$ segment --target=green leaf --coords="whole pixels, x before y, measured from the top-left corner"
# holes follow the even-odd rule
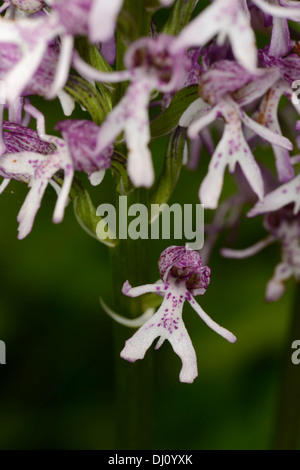
[[[152,15],[146,8],[148,0],[141,0],[135,1],[129,0],[125,0],[121,11],[118,18],[118,29],[121,33],[124,39],[126,45],[144,36],[149,36],[150,31],[151,19]]]
[[[86,37],[77,37],[75,43],[75,47],[78,52],[82,58],[88,64],[100,71],[107,72],[112,72],[113,69],[101,53],[99,49],[95,46],[89,43]]]
[[[198,92],[198,86],[191,86],[183,89],[176,93],[167,109],[164,111],[152,122],[150,127],[152,140],[167,135],[175,129],[178,125],[179,120],[184,111],[188,108],[189,105],[199,97]]]
[[[78,222],[83,229],[91,236],[96,239],[100,242],[110,247],[114,247],[118,242],[115,238],[115,234],[114,234],[108,230],[108,236],[106,240],[100,240],[97,236],[96,232],[98,223],[103,219],[96,214],[96,208],[95,208],[89,193],[80,180],[77,177],[73,182],[72,188],[70,194],[70,196],[73,202],[74,210],[75,215]]]
[[[115,151],[112,160],[112,173],[115,178],[116,182],[116,188],[119,194],[127,196],[130,193],[135,189],[131,182],[127,173],[126,167],[127,161],[126,157],[119,151]]]
[[[186,129],[184,128],[178,127],[170,136],[163,169],[158,181],[152,191],[150,199],[151,204],[159,204],[157,205],[165,204],[169,201],[175,188],[182,170],[184,152],[186,140]],[[158,214],[154,214],[151,211],[152,222]]]
[[[111,110],[111,102],[98,91],[93,85],[82,78],[74,75],[70,75],[69,79],[64,89],[69,94],[89,113],[93,121],[99,126],[104,120],[106,116]]]
[[[84,108],[88,110],[96,124],[101,124],[105,118],[107,114],[111,111],[112,107],[113,96],[115,92],[115,88],[110,85],[96,82],[96,89],[91,84],[80,77],[71,76],[67,84],[66,91],[74,97]],[[103,56],[98,48],[88,42],[87,38],[83,37],[77,37],[75,43],[76,50],[85,62],[97,70],[104,72],[110,72],[114,70]]]

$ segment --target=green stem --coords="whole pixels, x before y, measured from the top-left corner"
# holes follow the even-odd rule
[[[279,404],[277,423],[277,427],[275,435],[275,450],[296,450],[299,446],[300,424],[300,365],[293,364],[291,357],[294,350],[291,347],[294,340],[300,340],[300,283],[297,282],[296,289],[289,336],[286,344],[281,379],[281,386]]]
[[[115,323],[114,328],[115,370],[115,380],[116,400],[115,405],[116,449],[135,450],[143,450],[149,448],[150,437],[152,390],[152,355],[149,351],[144,360],[130,363],[119,357],[127,339],[134,335],[134,330]],[[121,289],[126,279],[133,285],[139,285],[150,282],[148,270],[149,244],[148,240],[132,240],[128,239],[119,241],[117,248],[111,249],[111,262],[113,279],[114,301],[114,309],[120,314],[129,318],[137,317],[143,313],[141,298],[131,299],[122,294]],[[132,202],[146,202],[144,190],[136,190],[128,199],[128,208]]]
[[[193,11],[198,1],[199,0],[177,0],[174,5],[171,13],[166,24],[163,29],[164,34],[177,35],[189,22],[192,16]]]

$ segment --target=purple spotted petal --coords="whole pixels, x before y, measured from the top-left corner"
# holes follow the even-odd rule
[[[220,35],[220,43],[228,35],[230,42],[236,60],[248,70],[253,71],[256,69],[257,61],[257,52],[255,42],[255,36],[250,24],[250,19],[242,5],[240,0],[216,0],[184,28],[175,41],[172,47],[175,50],[187,48],[193,46],[203,46],[216,35]]]
[[[175,40],[172,36],[161,34],[154,38],[142,38],[134,42],[126,53],[124,60],[127,69],[133,71],[135,76],[140,75],[155,83],[155,87],[164,92],[170,92],[181,88],[184,84],[191,70],[192,66],[193,55],[187,55],[183,50],[172,52],[172,46]]]
[[[75,35],[88,35],[89,29],[88,20],[93,4],[96,0],[52,0],[47,2],[50,3],[52,8],[59,16],[61,24],[64,26],[65,30],[68,34]],[[102,0],[98,3],[103,3],[103,0]]]
[[[75,170],[86,172],[89,175],[96,171],[106,169],[111,166],[111,159],[113,148],[109,146],[99,153],[95,153],[96,146],[99,132],[99,128],[93,121],[75,120],[66,120],[60,122],[56,125],[56,129],[60,131],[64,140],[67,144],[72,158]]]
[[[30,152],[37,152],[46,155],[54,151],[55,147],[54,145],[44,141],[40,138],[37,132],[33,130],[23,126],[17,124],[4,121],[3,126],[3,136],[4,142],[6,146],[6,151],[9,153],[14,153],[27,151]]]
[[[269,50],[269,46],[259,51],[259,57],[261,61],[264,66],[273,68],[278,70],[283,80],[284,80],[291,86],[293,82],[299,79],[300,73],[300,58],[296,51],[293,47],[289,52],[289,54],[284,57],[279,57],[279,58],[271,56]]]
[[[258,109],[252,118],[269,129],[275,134],[282,136],[281,130],[278,117],[278,111],[279,101],[289,88],[282,80],[279,80],[273,87],[269,89],[262,101]],[[295,176],[295,173],[291,162],[289,150],[273,144],[272,145],[275,157],[278,178],[280,182],[287,182]]]
[[[61,30],[61,26],[56,23],[56,19],[50,16],[44,15],[33,19],[27,17],[19,19],[17,22],[0,17],[0,43],[2,48],[4,44],[9,46],[9,56],[7,57],[5,67],[8,68],[10,63],[11,67],[3,77],[6,88],[6,98],[8,103],[12,103],[17,97],[21,96],[42,63],[48,47]],[[18,47],[18,51],[12,51],[11,43]],[[14,62],[20,51],[21,55],[14,64]],[[69,68],[69,63],[65,65]]]
[[[275,211],[289,204],[294,203],[294,213],[296,214],[300,209],[300,175],[297,175],[294,179],[282,185],[270,193],[266,195],[263,201],[256,204],[253,209],[250,210],[248,214],[249,217],[253,217],[257,215]]]
[[[287,20],[280,18],[273,18],[273,25],[271,41],[269,51],[269,55],[273,57],[279,58],[287,55],[290,50],[290,34]]]
[[[281,263],[276,266],[274,274],[272,278],[268,283],[266,289],[265,297],[267,302],[272,302],[276,301],[281,298],[285,291],[285,286],[283,281],[287,280],[288,278],[292,276],[293,272],[292,268],[287,264]]]
[[[121,357],[131,362],[134,362],[139,359],[143,359],[147,351],[150,347],[155,339],[159,337],[159,341],[156,345],[155,349],[159,348],[165,340],[169,341],[174,351],[180,358],[182,362],[182,368],[180,374],[180,382],[192,383],[198,374],[196,355],[191,341],[182,319],[182,312],[186,289],[182,288],[178,288],[173,284],[167,287],[162,305],[152,318],[145,323],[129,340],[127,340],[125,346],[121,352]]]
[[[158,292],[159,296],[163,288],[164,298],[160,308],[130,339],[126,341],[124,349],[121,352],[121,357],[131,362],[138,360],[143,358],[155,339],[160,338],[156,344],[155,349],[161,347],[165,340],[169,341],[174,351],[180,358],[182,362],[182,368],[180,372],[180,382],[192,383],[198,374],[196,355],[191,341],[182,319],[182,314],[184,302],[188,301],[203,321],[213,330],[232,343],[236,341],[236,337],[227,330],[219,325],[210,318],[195,301],[191,293],[187,289],[185,285],[184,278],[179,278],[169,277],[167,283],[158,286],[157,284],[148,285],[132,288],[127,281],[124,285],[123,292],[127,295],[133,297],[145,294],[147,292],[153,292],[158,287]],[[167,259],[175,257],[173,248],[181,248],[179,247],[170,247],[170,250],[165,250],[159,264],[164,264]],[[190,258],[188,262],[193,263],[197,257],[195,264],[199,263],[199,254],[198,257],[193,255],[185,257]],[[186,269],[186,264],[181,260],[178,269]]]

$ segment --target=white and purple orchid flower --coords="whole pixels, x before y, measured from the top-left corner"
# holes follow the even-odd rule
[[[243,131],[243,125],[265,140],[278,147],[292,151],[293,145],[288,139],[279,134],[277,127],[269,128],[250,118],[242,107],[252,102],[264,94],[267,90],[278,78],[278,74],[261,69],[260,74],[255,76],[248,72],[235,62],[227,61],[220,61],[201,77],[200,86],[200,93],[206,101],[200,98],[191,104],[179,121],[180,126],[188,127],[188,136],[192,139],[197,138],[200,132],[220,117],[224,118],[224,130],[223,135],[214,152],[210,162],[208,172],[201,185],[199,194],[201,202],[208,208],[213,209],[217,207],[223,184],[224,175],[226,167],[233,173],[238,162],[251,188],[262,202],[264,194],[264,182],[258,165],[253,155]]]
[[[290,180],[283,184],[282,184],[271,191],[266,195],[263,201],[258,201],[255,205],[248,213],[248,217],[253,217],[259,215],[277,211],[288,206],[293,206],[293,212],[295,216],[299,213],[300,209],[300,175],[293,176]],[[290,161],[294,166],[300,162],[300,155],[296,155],[291,157]],[[300,131],[300,121],[297,121],[296,126],[296,130]]]
[[[83,120],[69,120],[58,122],[56,129],[60,131],[64,141],[67,144],[70,151],[74,167],[76,171],[81,171],[88,174],[90,181],[93,186],[100,184],[104,176],[106,169],[111,168],[111,159],[113,151],[113,145],[106,147],[103,151],[96,153],[95,152],[99,130],[99,128],[94,122]]]
[[[173,52],[183,49],[204,45],[210,40],[217,35],[219,44],[223,44],[228,36],[237,61],[250,71],[255,71],[257,64],[257,56],[256,41],[254,33],[251,27],[249,15],[245,9],[246,2],[239,0],[216,0],[185,27],[175,40],[172,46]]]
[[[66,32],[72,35],[82,34],[88,36],[92,43],[105,42],[109,40],[113,37],[116,27],[117,19],[123,5],[124,0],[44,0],[59,17],[61,22],[64,24]],[[175,0],[160,0],[161,6],[168,6]]]
[[[162,282],[153,284],[148,284],[137,287],[131,287],[128,281],[125,281],[122,292],[129,297],[135,297],[151,292],[163,297],[163,301],[157,312],[149,319],[141,327],[126,343],[124,348],[121,352],[121,357],[131,362],[144,358],[147,351],[155,339],[159,339],[154,349],[159,348],[166,339],[170,342],[174,351],[180,358],[182,362],[182,367],[179,378],[181,382],[192,383],[198,374],[196,354],[182,318],[182,312],[185,300],[189,303],[199,316],[209,327],[228,341],[232,343],[236,342],[236,337],[226,329],[220,326],[209,317],[195,300],[193,296],[203,295],[210,281],[210,268],[202,265],[201,256],[196,252],[183,246],[171,246],[162,253],[159,262],[159,269]]]
[[[16,98],[23,95],[39,68],[43,68],[48,61],[49,51],[49,47],[57,48],[56,56],[50,54],[51,60],[55,59],[50,71],[48,81],[51,76],[51,81],[44,90],[44,96],[51,98],[56,97],[62,90],[68,77],[73,50],[73,38],[70,36],[64,36],[64,27],[56,15],[50,15],[42,12],[37,17],[23,17],[16,20],[4,18],[0,17],[0,40],[2,55],[7,56],[7,73],[1,72],[3,82],[5,83],[7,104],[11,104]],[[56,42],[59,35],[62,38],[60,42]],[[12,51],[12,46],[15,46],[15,52]]]
[[[74,37],[87,34],[92,42],[107,41],[111,39],[114,34],[117,16],[122,5],[122,0],[50,0],[43,2],[35,0],[17,0],[6,5],[13,5],[25,13],[40,13],[33,15],[28,15],[12,20],[8,14],[6,18],[0,17],[0,38],[1,50],[14,44],[18,49],[18,56],[8,72],[3,78],[6,86],[6,94],[7,102],[10,103],[22,94],[47,54],[47,50],[59,36],[59,52],[56,63],[55,74],[51,83],[44,95],[50,99],[56,97],[62,90],[68,77],[73,55]],[[50,12],[42,10],[46,3],[51,8]]]
[[[21,96],[23,97],[36,94],[36,95],[47,96],[52,87],[53,81],[55,77],[57,68],[60,50],[58,42],[53,42],[48,47],[38,67],[31,77],[30,75],[24,84],[21,80],[14,90],[9,85],[11,76],[14,84],[15,70],[16,66],[18,71],[18,65],[22,55],[20,50],[16,44],[5,44],[0,50],[0,79],[3,80],[5,91],[5,100],[8,104],[8,107],[12,106],[14,102],[18,102],[19,98],[14,96]],[[74,99],[63,90],[59,90],[57,95],[61,103],[65,115],[70,116],[74,110],[75,104]],[[9,91],[13,91],[12,95]]]
[[[283,95],[291,99],[291,91],[289,86],[284,81],[280,79],[272,86],[264,96],[258,108],[252,116],[253,119],[277,135],[282,136],[282,132],[278,117],[278,111],[279,103]],[[289,150],[281,146],[271,143],[274,153],[278,179],[281,182],[286,182],[291,180],[295,175]]]
[[[254,73],[257,68],[257,57],[256,40],[254,32],[251,25],[251,17],[247,2],[247,0],[215,0],[207,8],[187,25],[177,37],[172,46],[173,52],[183,49],[204,45],[215,36],[217,36],[217,43],[223,45],[228,36],[235,59],[248,70]],[[273,24],[274,28],[273,39],[273,45],[282,48],[280,41],[282,38],[282,32],[287,19],[294,21],[300,21],[300,11],[299,6],[296,1],[288,7],[277,4],[271,4],[267,1],[263,0],[253,0],[253,4],[259,8],[265,13],[272,16],[274,19]]]
[[[300,246],[299,242],[300,236],[300,223],[299,216],[294,216],[291,205],[273,213],[266,214],[264,218],[264,225],[270,234],[264,239],[258,242],[254,245],[248,248],[240,250],[225,248],[220,251],[224,257],[238,259],[243,259],[255,255],[263,249],[278,240],[281,245],[281,261],[276,267],[273,276],[267,285],[265,296],[266,301],[271,302],[275,301],[282,297],[285,291],[285,286],[284,281],[293,276],[297,282],[300,280]]]
[[[266,195],[263,200],[258,202],[248,213],[248,217],[253,217],[260,214],[264,214],[268,212],[273,212],[278,210],[292,203],[294,207],[294,213],[295,215],[299,212],[300,208],[300,176],[299,174],[288,182],[280,186]]]
[[[30,189],[18,215],[19,229],[18,239],[24,239],[31,231],[37,211],[40,207],[42,199],[48,184],[52,185],[57,192],[58,196],[53,216],[53,223],[60,223],[63,218],[75,171],[83,171],[87,173],[92,184],[98,184],[102,181],[105,169],[110,168],[110,158],[112,154],[112,148],[107,149],[96,157],[94,151],[98,129],[95,123],[88,121],[67,121],[59,123],[57,127],[62,133],[64,139],[54,136],[47,135],[45,131],[45,123],[43,115],[30,104],[26,104],[24,108],[25,112],[37,119],[37,133],[19,123],[4,122],[1,143],[3,150],[0,159],[0,174],[4,179],[0,188],[0,192],[4,191],[11,179],[27,183]],[[64,172],[63,184],[61,188],[52,178],[59,170]]]

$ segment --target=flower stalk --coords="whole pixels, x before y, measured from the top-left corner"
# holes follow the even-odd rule
[[[150,351],[143,362],[139,362],[133,365],[123,360],[120,356],[120,352],[123,348],[131,330],[114,321],[114,352],[115,368],[114,372],[115,382],[115,429],[116,449],[136,450],[147,449],[150,444],[151,424],[151,411],[153,378],[152,355]],[[142,299],[130,299],[122,294],[122,286],[128,277],[137,283],[146,282],[149,277],[149,260],[150,254],[149,250],[150,244],[148,240],[132,240],[128,238],[120,241],[115,248],[110,249],[113,289],[114,294],[113,307],[115,311],[130,319],[136,318],[144,307]],[[143,189],[139,189],[128,195],[128,204],[139,203],[146,203],[149,194]]]

